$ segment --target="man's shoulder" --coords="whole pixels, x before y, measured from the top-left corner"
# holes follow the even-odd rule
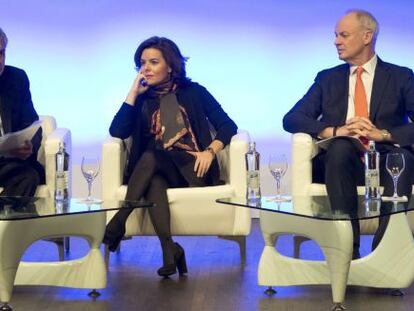
[[[404,73],[412,74],[412,69],[408,67],[402,66],[387,62],[385,62],[379,59],[378,61],[378,65],[381,66],[390,72],[394,72],[399,74]]]
[[[27,76],[24,70],[13,66],[7,65],[6,64],[3,74],[5,77],[5,78],[13,80],[13,79],[17,79],[22,77],[26,77]]]
[[[322,77],[326,77],[335,76],[339,74],[344,74],[344,73],[348,74],[349,72],[349,65],[347,64],[341,64],[336,66],[322,70],[318,73],[318,76],[322,78]]]

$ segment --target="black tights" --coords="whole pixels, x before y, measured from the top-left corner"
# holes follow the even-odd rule
[[[172,260],[165,257],[171,257],[169,250],[173,249],[172,244],[170,224],[170,212],[167,194],[167,189],[172,188],[194,186],[205,186],[207,182],[202,178],[198,178],[193,171],[194,164],[194,160],[191,155],[181,153],[180,156],[188,157],[187,165],[185,165],[179,170],[171,157],[171,153],[161,150],[145,151],[135,167],[128,183],[128,188],[125,200],[135,201],[145,197],[147,201],[155,203],[156,207],[148,208],[148,212],[155,231],[161,243],[164,255],[164,260]],[[124,225],[132,210],[128,208],[122,208],[115,216],[117,219],[117,223]],[[182,172],[186,173],[184,178]]]

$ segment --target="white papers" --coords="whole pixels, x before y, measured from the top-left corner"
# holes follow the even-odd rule
[[[30,141],[36,133],[38,129],[39,129],[41,125],[41,121],[36,121],[31,125],[19,131],[8,133],[0,137],[0,155],[7,156],[10,150],[18,148],[24,147],[26,141]]]
[[[349,139],[355,146],[358,150],[362,152],[366,152],[366,149],[362,142],[357,138],[356,137],[348,136],[336,136],[317,141],[316,144],[317,145],[321,148],[327,150],[329,146],[332,141],[338,138],[344,139]]]

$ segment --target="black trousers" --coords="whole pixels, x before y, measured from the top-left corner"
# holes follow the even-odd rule
[[[357,185],[365,185],[364,174],[364,164],[361,160],[359,152],[353,144],[346,138],[337,138],[331,144],[328,150],[320,153],[313,160],[313,181],[319,183],[325,182],[331,205],[336,209],[350,213],[351,215],[356,213],[358,205],[357,190]],[[410,199],[414,180],[414,154],[409,150],[391,145],[377,144],[377,149],[380,154],[380,183],[384,188],[383,195],[388,196],[392,196],[393,192],[393,182],[385,167],[386,155],[391,152],[398,152],[404,154],[405,158],[405,169],[399,177],[398,186],[398,195],[405,195]],[[372,248],[375,249],[382,237],[388,224],[389,217],[379,217],[379,226],[374,237]],[[359,248],[360,240],[360,229],[358,220],[351,221],[353,229],[354,245],[354,250]]]
[[[30,162],[17,159],[10,158],[0,158],[0,187],[3,187],[3,191],[0,195],[3,196],[34,196],[37,187],[41,182],[41,177],[38,171],[32,166]]]
[[[129,179],[127,192],[125,200],[138,200],[144,197],[148,201],[156,204],[154,208],[148,208],[148,212],[155,231],[160,240],[164,253],[168,244],[171,245],[170,212],[167,194],[167,189],[171,188],[195,186],[205,186],[209,184],[208,175],[203,178],[198,178],[194,170],[194,166],[195,160],[193,156],[183,151],[175,152],[160,150],[150,150],[143,153],[135,167]],[[133,210],[125,208],[119,211],[116,216],[121,223],[125,223],[127,218]]]

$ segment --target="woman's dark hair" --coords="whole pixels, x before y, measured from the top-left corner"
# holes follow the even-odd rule
[[[164,37],[160,37],[154,36],[140,43],[137,49],[134,56],[134,61],[137,68],[141,68],[141,56],[144,50],[148,48],[153,48],[159,50],[162,54],[168,66],[172,69],[172,74],[171,72],[173,82],[181,85],[186,83],[191,80],[186,76],[186,71],[185,66],[187,58],[182,55],[177,45],[171,40]]]

